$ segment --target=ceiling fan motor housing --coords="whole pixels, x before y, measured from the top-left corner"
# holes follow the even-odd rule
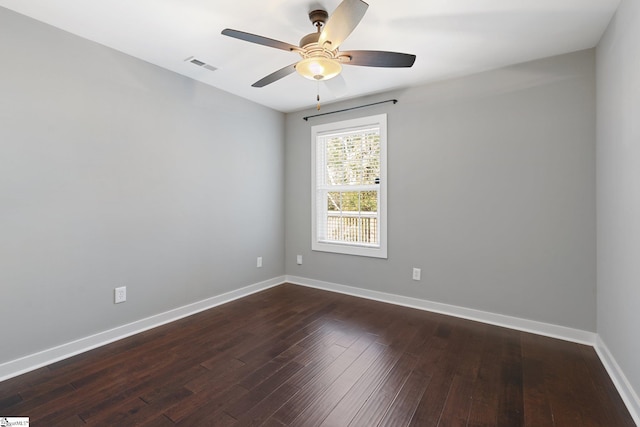
[[[328,13],[324,10],[317,9],[319,10],[314,10],[310,12],[309,13],[309,18],[313,25],[317,27],[320,27],[324,25],[328,18]]]
[[[309,45],[313,44],[317,44],[321,33],[322,28],[326,22],[328,18],[328,13],[324,10],[319,9],[309,12],[309,19],[317,29],[317,31],[313,33],[308,34],[301,39],[299,45],[302,48]]]

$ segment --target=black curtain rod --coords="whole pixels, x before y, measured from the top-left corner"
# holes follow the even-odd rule
[[[367,107],[385,103],[392,102],[395,104],[399,101],[396,99],[389,99],[391,100],[387,100],[368,104],[339,110],[334,111],[325,113],[318,114],[304,117],[303,118],[306,122],[310,118],[312,118],[326,115],[338,113],[352,110]]]

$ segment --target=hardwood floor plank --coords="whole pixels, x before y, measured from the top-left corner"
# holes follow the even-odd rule
[[[427,348],[428,344],[432,339],[439,324],[438,319],[425,317],[420,324],[418,331],[414,337],[409,342],[405,351],[416,355],[421,356]]]
[[[466,426],[469,427],[480,427],[493,426],[497,425],[497,405],[483,401],[472,400],[469,416]],[[539,425],[553,426],[553,422],[552,424],[541,424]]]
[[[243,413],[236,416],[237,420],[237,425],[244,426],[257,426],[262,425],[270,419],[272,424],[274,420],[270,418],[275,412],[283,406],[283,404],[295,396],[301,390],[289,383],[284,383],[259,402]],[[283,424],[278,421],[278,423]]]
[[[502,360],[501,357],[501,346],[496,344],[500,342],[501,330],[496,330],[489,328],[481,351],[482,355],[477,375],[473,385],[472,400],[468,423],[469,427],[493,426],[498,424],[497,418],[498,416],[499,399],[501,391],[500,377]],[[539,424],[542,425],[553,425],[551,424]]]
[[[264,423],[263,423],[261,427],[282,427],[286,425],[276,419],[270,418]]]
[[[293,426],[319,426],[326,417],[357,381],[361,379],[373,363],[377,361],[384,353],[386,347],[376,342],[369,346],[360,355],[344,372],[321,393],[317,397],[314,402],[305,408],[290,424]]]
[[[473,402],[475,398],[474,391],[478,391],[475,386],[478,382],[487,339],[486,334],[487,326],[474,322],[459,325],[457,335],[463,339],[458,341],[458,355],[451,360],[455,363],[451,367],[453,375],[444,405],[440,417],[439,424],[444,426],[467,425],[470,415]],[[465,354],[461,358],[460,354]]]
[[[523,377],[522,370],[522,353],[520,343],[521,332],[505,330],[501,358],[502,363],[500,380],[501,388],[498,404],[498,426],[515,427],[524,425]]]
[[[413,418],[413,415],[428,385],[430,378],[425,376],[421,372],[413,370],[409,375],[407,379],[398,393],[378,426],[393,427],[408,426]]]
[[[309,349],[328,348],[334,345],[338,345],[343,348],[348,348],[344,345],[337,344],[345,333],[343,325],[331,319],[324,319],[324,324],[311,334],[297,343],[298,346]]]
[[[139,393],[140,398],[148,404],[152,405],[159,401],[171,396],[177,392],[181,392],[183,387],[195,379],[210,373],[211,372],[198,364],[190,366],[182,370],[178,370],[171,373],[167,372],[155,379],[149,388]],[[240,361],[238,364],[242,365]]]
[[[451,381],[446,400],[437,426],[467,426],[472,403],[472,394],[473,386],[472,382],[468,377],[460,375],[455,375]]]
[[[252,389],[240,399],[231,404],[226,407],[225,412],[237,419],[263,400],[284,384],[297,372],[304,368],[304,365],[294,362],[290,362],[267,379]],[[297,388],[292,386],[292,389],[297,390]]]
[[[74,415],[70,417],[61,421],[56,424],[56,427],[79,427],[86,426],[86,424],[78,415]]]
[[[217,351],[212,353],[211,357],[202,360],[200,365],[212,371],[214,371],[220,360],[230,360],[229,353],[241,345],[245,345],[246,342],[254,339],[255,335],[252,333],[243,331],[239,331],[237,334],[228,336],[227,338],[217,343],[215,347]],[[244,364],[243,362],[237,361],[239,362]]]
[[[28,401],[21,400],[15,404],[5,408],[3,413],[24,414],[29,414],[24,416],[32,416],[31,414],[36,417],[40,416],[47,411],[42,409],[51,406],[56,410],[60,405],[60,403],[55,403],[51,404],[51,402],[59,402],[63,399],[66,399],[68,395],[72,395],[77,392],[71,385],[66,384]]]
[[[391,405],[399,391],[407,380],[417,363],[418,357],[408,353],[403,353],[384,380],[360,409],[350,423],[349,426],[376,426],[383,419],[388,409]]]
[[[48,393],[58,388],[65,386],[69,384],[69,378],[61,377],[53,373],[46,368],[45,367],[42,377],[47,379],[45,380],[41,380],[33,384],[26,385],[23,387],[16,387],[16,390],[19,390],[19,397],[26,402]]]
[[[254,388],[267,379],[272,376],[308,350],[298,345],[293,345],[266,363],[243,378],[238,384],[249,390]]]
[[[228,403],[232,403],[246,395],[248,391],[240,386],[234,385],[225,389],[206,390],[192,395],[188,398],[181,401],[179,405],[174,406],[163,412],[165,416],[175,423],[180,425],[191,426],[202,424],[206,424],[205,420],[215,417],[223,413]]]
[[[306,366],[291,377],[289,383],[301,389],[306,387],[314,381],[333,365],[337,358],[347,351],[344,348],[335,344],[328,347],[323,346],[313,351],[304,352],[297,361]]]
[[[162,415],[155,418],[150,419],[142,423],[136,424],[137,426],[142,427],[174,427],[175,423],[163,415]]]
[[[272,416],[285,424],[290,424],[297,418],[298,414],[302,412],[316,400],[323,392],[328,387],[370,346],[375,342],[375,336],[370,334],[363,334],[355,343],[341,354],[326,368],[313,377],[307,377],[307,384],[302,384],[299,380],[291,382],[300,388],[301,392],[297,394],[287,402]]]
[[[442,320],[435,331],[435,335],[428,343],[428,349],[421,359],[417,369],[432,379],[427,387],[410,423],[411,426],[437,426],[440,421],[450,389],[460,361],[469,353],[465,347],[469,341],[472,329],[466,328],[464,322],[460,328],[456,322],[449,322]]]
[[[184,400],[194,393],[184,388],[173,390],[172,394],[167,394],[161,398],[157,399],[151,403],[145,401],[140,397],[139,399],[146,404],[137,406],[135,411],[123,411],[126,407],[120,405],[115,408],[118,408],[103,416],[104,424],[121,427],[132,426],[143,424],[150,419],[154,419],[159,417],[172,408],[176,406],[181,405]]]
[[[545,363],[540,358],[541,354],[535,350],[536,346],[531,343],[530,337],[524,335],[523,339],[523,397],[525,405],[524,412],[525,425],[530,426],[544,425],[553,426],[554,424],[553,416],[547,393],[545,380],[546,374]]]
[[[0,399],[0,413],[5,413],[5,411],[9,408],[14,406],[23,401],[22,397],[18,394],[13,394],[15,395],[10,395]]]
[[[98,402],[92,407],[77,415],[86,423],[94,424],[101,423],[107,423],[105,420],[108,420],[109,425],[114,425],[121,426],[129,419],[147,405],[143,400],[138,397],[132,397],[125,400],[119,400],[115,402],[108,400],[102,402]]]
[[[379,361],[371,365],[367,370],[354,384],[323,421],[321,425],[327,427],[342,425],[348,425],[369,398],[385,379],[394,365],[398,362],[399,355],[387,346],[384,351],[380,356]]]

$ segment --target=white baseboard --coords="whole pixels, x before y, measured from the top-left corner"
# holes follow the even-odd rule
[[[286,276],[286,281],[289,283],[326,290],[368,299],[452,316],[522,331],[592,346],[595,344],[596,334],[592,332],[581,330],[525,319],[503,315],[425,300],[359,288],[294,276]]]
[[[127,337],[217,306],[284,283],[285,276],[281,276],[219,295],[158,314],[121,326],[86,337],[17,359],[0,364],[0,381],[5,380],[67,358]]]
[[[600,336],[598,336],[594,348],[623,400],[633,418],[636,425],[640,426],[640,398],[631,385],[613,356]]]

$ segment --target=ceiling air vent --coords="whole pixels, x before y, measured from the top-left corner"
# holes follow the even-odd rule
[[[218,69],[217,68],[202,61],[198,59],[193,56],[190,56],[183,61],[188,62],[189,62],[197,66],[202,67],[210,71],[215,71]]]

